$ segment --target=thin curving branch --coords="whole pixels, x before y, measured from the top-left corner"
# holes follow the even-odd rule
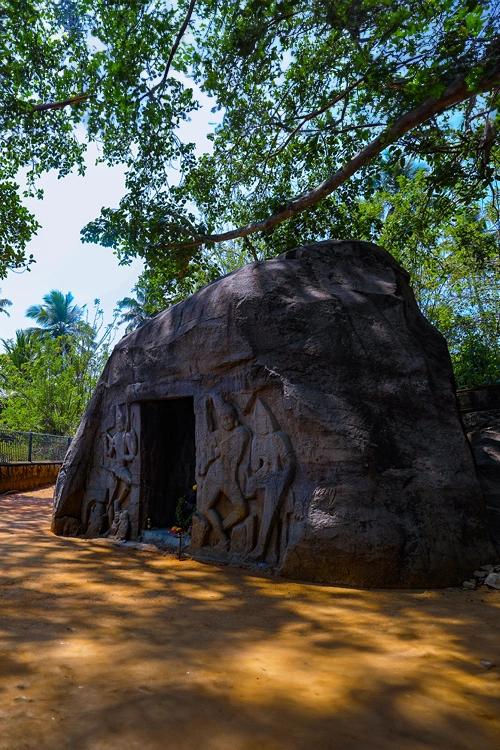
[[[303,116],[300,123],[292,130],[282,144],[274,151],[269,156],[269,158],[274,158],[282,151],[283,151],[290,142],[306,123],[324,113],[338,103],[343,100],[363,82],[364,78],[360,78],[355,82],[329,100],[321,107]]]
[[[156,91],[164,86],[167,80],[173,60],[180,44],[183,36],[190,22],[196,2],[196,0],[191,0],[184,20],[175,39],[168,58],[167,60],[166,67],[161,80],[147,92],[146,96],[152,97]]]
[[[468,86],[464,76],[457,77],[439,97],[431,97],[400,117],[373,140],[354,157],[327,179],[309,191],[291,199],[275,213],[263,220],[254,222],[238,228],[215,234],[198,236],[190,240],[164,244],[162,248],[195,248],[204,244],[217,243],[237,239],[258,232],[268,231],[305,210],[317,204],[332,193],[354,174],[402,136],[431,118],[464,101],[480,92],[494,89],[500,85],[500,69],[497,65],[489,75],[483,76],[473,92]]]

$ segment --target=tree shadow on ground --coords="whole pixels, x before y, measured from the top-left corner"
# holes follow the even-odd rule
[[[500,670],[481,667],[481,658],[500,664],[500,595],[486,591],[361,591],[270,579],[239,570],[210,566],[153,552],[140,551],[96,541],[55,537],[48,532],[50,500],[47,491],[0,498],[0,607],[0,648],[2,676],[0,683],[0,748],[71,748],[75,750],[138,748],[280,749],[285,748],[396,748],[405,750],[425,748],[498,748],[500,741]]]

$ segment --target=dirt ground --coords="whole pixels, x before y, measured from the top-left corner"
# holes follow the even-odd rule
[[[0,496],[0,750],[171,750],[359,750],[420,750],[424,748],[490,750],[500,749],[500,592],[448,590],[436,591],[360,591],[261,578],[243,571],[208,566],[155,552],[128,550],[106,543],[54,537],[49,531],[51,488],[27,494]],[[494,662],[499,666],[485,669],[480,660]]]

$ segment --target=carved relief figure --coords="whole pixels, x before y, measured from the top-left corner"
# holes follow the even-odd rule
[[[251,445],[250,475],[247,486],[247,497],[253,497],[260,488],[263,492],[262,515],[259,528],[257,545],[250,555],[256,559],[263,559],[267,551],[273,530],[277,522],[295,472],[295,458],[289,438],[279,427],[273,414],[268,406],[261,399],[257,399],[254,411],[254,433]]]
[[[130,492],[132,481],[132,477],[129,465],[137,455],[138,443],[136,432],[129,424],[129,415],[128,404],[116,405],[115,433],[107,432],[105,437],[106,445],[106,455],[108,459],[108,466],[113,477],[113,484],[109,495],[108,512],[109,525],[112,526],[114,519],[120,511]]]
[[[129,535],[130,529],[130,520],[128,511],[124,509],[116,512],[111,527],[108,534],[109,538],[119,541],[126,541]]]
[[[107,516],[105,502],[101,500],[92,500],[88,508],[85,526],[86,530],[84,535],[89,538],[92,538],[100,536],[104,529]]]
[[[219,545],[226,550],[229,544],[228,531],[248,515],[248,506],[242,489],[241,468],[247,458],[251,434],[249,429],[240,423],[234,405],[221,399],[216,402],[216,420],[217,428],[208,431],[207,444],[198,464],[197,474],[204,479],[200,484],[200,498],[199,503],[200,511],[217,534]],[[232,510],[223,520],[215,507],[223,494],[231,504]],[[212,405],[216,399],[211,399]]]

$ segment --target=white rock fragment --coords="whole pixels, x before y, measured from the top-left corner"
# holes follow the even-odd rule
[[[492,588],[500,590],[500,573],[499,573],[491,572],[493,573],[489,573],[489,574],[485,580],[485,585],[486,585]]]
[[[497,667],[496,666],[495,662],[489,660],[483,659],[480,662],[480,664],[484,669],[489,670],[495,667]]]

